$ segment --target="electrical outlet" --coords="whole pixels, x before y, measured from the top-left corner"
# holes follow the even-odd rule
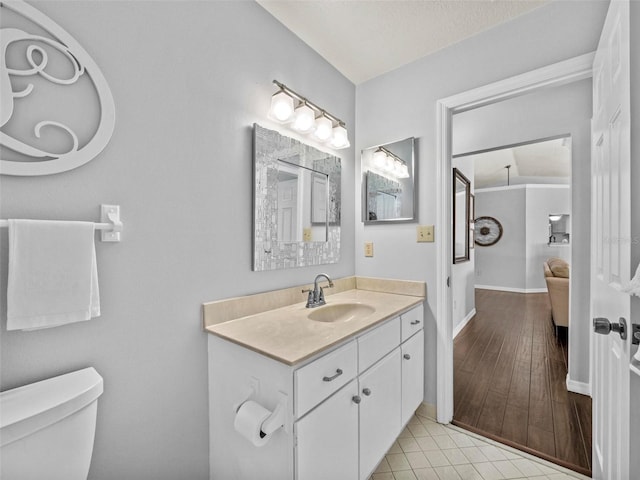
[[[364,249],[365,257],[373,257],[373,242],[365,242]]]
[[[303,228],[303,241],[306,242],[311,242],[312,240],[312,229],[309,227],[305,228]]]
[[[434,225],[419,225],[417,228],[417,242],[434,242]]]

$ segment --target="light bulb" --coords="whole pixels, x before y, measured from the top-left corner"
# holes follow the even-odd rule
[[[299,107],[295,109],[294,118],[292,128],[301,133],[309,133],[314,129],[315,125],[315,113],[310,107],[303,103]]]
[[[270,118],[281,123],[285,123],[291,120],[294,110],[294,101],[292,97],[284,91],[282,90],[272,96],[271,107],[269,113]]]
[[[387,156],[385,167],[385,170],[390,173],[393,173],[394,171],[394,167],[395,167],[393,158],[389,156]]]
[[[337,126],[333,128],[333,134],[331,144],[334,148],[339,149],[346,148],[350,146],[348,138],[347,131],[345,127],[341,125],[337,125]]]
[[[408,169],[408,165],[404,164],[402,166],[402,172],[400,178],[409,178],[410,176]]]
[[[373,153],[372,159],[373,165],[380,169],[384,168],[386,164],[387,157],[386,153],[383,150],[379,149]]]
[[[316,127],[314,134],[317,139],[324,142],[330,138],[332,133],[332,129],[333,125],[331,120],[322,114],[321,116],[315,119]]]

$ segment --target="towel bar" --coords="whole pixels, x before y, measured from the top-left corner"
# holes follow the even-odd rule
[[[101,241],[120,242],[120,235],[123,230],[123,225],[120,219],[120,207],[116,205],[101,205],[102,218],[103,222],[99,222],[94,223],[95,229],[103,231]],[[4,227],[8,227],[8,220],[4,219],[0,219],[0,228]]]

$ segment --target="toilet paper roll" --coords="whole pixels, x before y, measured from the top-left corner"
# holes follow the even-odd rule
[[[270,435],[263,436],[261,429],[263,422],[273,413],[255,401],[249,400],[241,405],[236,414],[234,421],[234,426],[235,430],[256,446],[260,447],[266,444],[270,438]]]

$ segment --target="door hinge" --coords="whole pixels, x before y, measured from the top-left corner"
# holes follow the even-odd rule
[[[447,277],[446,283],[447,287],[450,287],[450,277]]]

